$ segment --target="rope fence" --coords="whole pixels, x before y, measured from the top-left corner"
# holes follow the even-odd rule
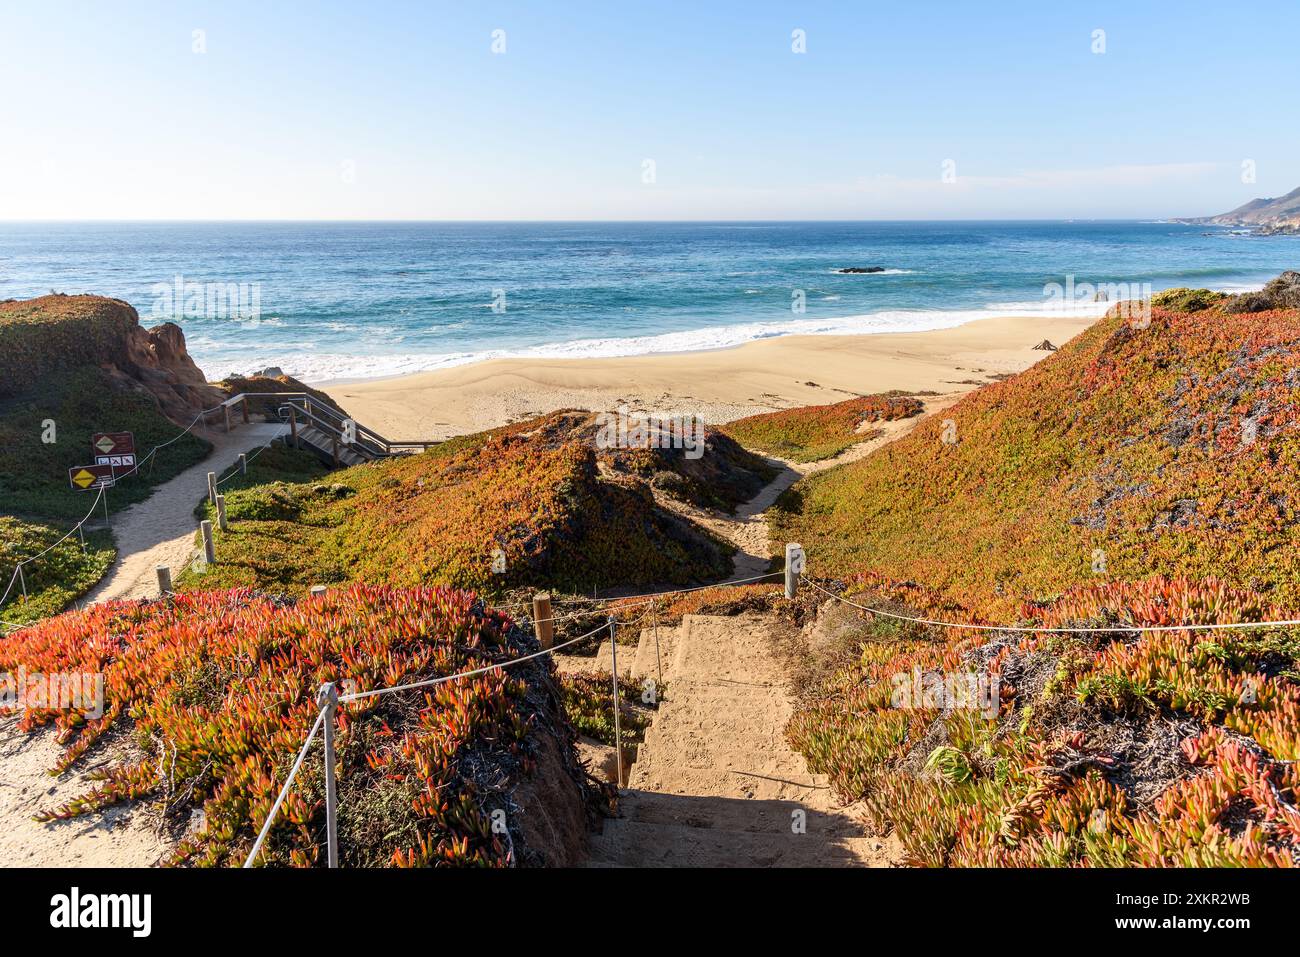
[[[617,657],[617,620],[611,615],[607,622],[575,638],[514,659],[427,680],[361,692],[339,695],[333,682],[323,685],[316,699],[322,708],[243,866],[251,867],[260,851],[315,736],[323,725],[326,729],[325,767],[326,771],[327,857],[329,868],[338,867],[337,817],[335,771],[336,756],[333,744],[333,720],[338,705],[370,699],[382,695],[427,688],[458,679],[472,677],[551,654],[588,639],[608,629],[611,644],[614,718],[618,784],[623,785],[623,763]],[[1189,623],[1184,625],[1071,627],[1006,626],[944,621],[896,613],[855,602],[835,593],[809,578],[807,583],[818,592],[865,612],[896,620],[961,630],[1000,631],[1018,633],[1115,633],[1226,630],[1300,626],[1300,620],[1227,623]],[[627,597],[639,600],[620,607],[637,607],[648,604],[651,608],[624,627],[640,623],[648,616],[653,616],[657,659],[659,654],[658,643],[657,598],[760,580],[778,575],[785,575],[785,596],[792,600],[804,576],[804,556],[801,547],[793,543],[786,548],[786,568],[782,571],[722,583]],[[559,621],[598,613],[594,610],[537,621]],[[619,598],[593,599],[596,603],[625,601]]]
[[[1062,627],[1019,626],[948,622],[921,617],[907,616],[860,604],[832,592],[813,581],[809,580],[808,584],[815,589],[843,603],[872,614],[896,620],[932,626],[963,630],[1042,634],[1076,634],[1199,631],[1238,630],[1300,626],[1300,619],[1251,622],[1221,623],[1191,623],[1175,625],[1086,626]]]
[[[100,485],[95,499],[85,517],[58,540],[38,553],[18,562],[3,595],[0,595],[0,607],[3,607],[8,600],[15,584],[19,584],[26,599],[27,593],[23,567],[29,565],[49,552],[71,536],[74,532],[82,534],[84,548],[84,535],[83,528],[97,509],[101,501],[105,501],[105,514],[107,518],[106,488]],[[220,405],[200,411],[184,429],[172,438],[156,445],[142,458],[137,459],[136,464],[121,474],[114,474],[114,481],[136,475],[145,464],[154,458],[158,451],[178,441],[193,430],[206,416],[221,409]]]
[[[317,701],[321,710],[290,771],[243,865],[251,868],[262,847],[317,732],[324,725],[327,731],[325,754],[326,778],[327,856],[329,867],[338,867],[336,790],[334,779],[335,753],[332,734],[334,717],[338,705],[366,700],[389,694],[424,689],[455,680],[477,676],[549,655],[589,639],[608,629],[611,648],[612,686],[617,774],[620,787],[623,781],[623,751],[621,742],[620,695],[618,684],[618,620],[611,615],[605,622],[579,636],[522,656],[445,676],[383,688],[339,695],[335,681],[325,683],[318,692]],[[753,582],[785,573],[774,572],[766,574],[709,585],[630,596],[639,600],[619,607],[650,607],[638,617],[622,625],[629,628],[651,617],[654,623],[653,635],[661,685],[662,678],[656,602],[666,596]],[[567,620],[599,613],[594,610],[534,621],[527,616],[521,616],[520,626]],[[623,598],[596,599],[605,602],[626,601]],[[520,602],[512,607],[518,607],[528,603]]]
[[[557,646],[501,662],[424,681],[338,696],[335,682],[322,684],[317,700],[322,706],[317,718],[282,787],[243,866],[247,868],[252,866],[288,794],[294,779],[316,734],[327,720],[332,724],[337,705],[389,694],[429,687],[464,678],[468,678],[505,668],[544,656],[591,637],[612,626],[612,622],[600,626],[585,634]],[[327,772],[326,788],[328,849],[327,854],[330,867],[338,867],[336,796],[333,778],[334,754],[332,736],[327,742],[325,761]],[[615,698],[615,712],[617,716],[618,702]]]
[[[386,695],[424,689],[501,670],[555,653],[608,631],[612,655],[612,682],[618,786],[624,785],[618,676],[618,620],[610,613],[606,621],[581,635],[553,645],[553,627],[538,627],[626,609],[648,607],[638,618],[621,624],[628,628],[653,618],[655,651],[662,681],[662,664],[659,656],[657,603],[660,599],[704,590],[741,585],[784,576],[784,598],[793,600],[802,581],[819,593],[858,610],[892,620],[961,631],[1000,632],[1027,634],[1128,634],[1144,632],[1202,632],[1300,627],[1300,619],[1223,623],[1191,623],[1172,625],[1035,626],[954,622],[898,613],[852,600],[806,577],[804,550],[794,542],[785,547],[784,570],[709,584],[635,595],[602,598],[574,596],[561,600],[590,605],[586,610],[550,616],[550,595],[532,599],[533,614],[519,616],[520,626],[531,624],[542,647],[539,651],[444,676],[360,692],[339,694],[336,682],[323,683],[317,694],[318,713],[242,867],[253,867],[318,733],[324,731],[328,867],[338,868],[336,757],[334,740],[337,707]],[[106,489],[101,486],[85,517],[59,539],[35,555],[19,561],[0,600],[0,608],[8,601],[16,585],[28,596],[24,569],[78,532],[84,537],[83,528],[103,501],[107,513]],[[272,445],[268,442],[249,455],[244,453],[232,471],[217,481],[213,472],[207,475],[212,504],[217,505],[220,527],[225,528],[224,502],[215,490],[246,470],[248,464]],[[224,404],[201,412],[180,434],[156,446],[120,478],[135,474],[162,449],[187,435],[208,415],[223,408]],[[211,521],[200,523],[208,562],[216,561]],[[160,593],[171,594],[170,568],[157,567]],[[496,607],[500,610],[528,607],[528,600]],[[0,623],[0,633],[15,627]]]
[[[24,598],[28,597],[25,578],[22,570],[24,566],[29,565],[45,555],[76,533],[82,533],[83,527],[97,510],[100,502],[104,499],[105,489],[101,486],[86,515],[64,535],[41,551],[18,562],[3,595],[0,595],[0,607],[3,607],[8,600],[15,584],[20,583]]]

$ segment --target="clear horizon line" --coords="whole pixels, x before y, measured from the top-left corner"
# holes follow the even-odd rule
[[[810,223],[1025,223],[1030,222],[1159,223],[1182,224],[1187,220],[1207,217],[1131,216],[1127,217],[1045,216],[1037,217],[922,218],[755,218],[735,219],[719,218],[683,219],[605,218],[601,219],[525,218],[518,219],[384,218],[174,218],[0,218],[0,224],[209,224],[222,223],[267,224],[337,223],[476,224],[700,224],[761,223],[795,224]]]

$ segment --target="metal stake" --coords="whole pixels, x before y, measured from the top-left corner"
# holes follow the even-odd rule
[[[794,543],[787,543],[785,549],[785,597],[790,600],[795,598],[802,566],[802,550],[801,545]]]
[[[326,682],[319,690],[317,701],[324,711],[323,729],[324,733],[327,833],[327,856],[329,868],[338,868],[337,804],[335,766],[334,720],[338,702],[338,693],[334,683]]]

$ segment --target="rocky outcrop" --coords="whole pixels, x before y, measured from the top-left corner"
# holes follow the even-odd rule
[[[164,416],[181,426],[189,425],[199,411],[217,405],[226,395],[217,387],[210,385],[187,352],[183,330],[169,321],[148,329],[141,326],[136,310],[124,301],[96,296],[55,295],[29,300],[11,300],[0,304],[0,355],[5,363],[0,380],[0,396],[16,396],[94,367],[101,370],[115,389],[151,396]]]
[[[868,267],[846,267],[835,270],[838,274],[871,274],[885,272],[885,267],[879,266],[870,266]]]
[[[167,322],[147,330],[137,325],[133,330],[128,346],[134,368],[134,376],[158,401],[161,412],[173,421],[186,426],[201,409],[211,408],[226,397],[220,389],[207,383],[203,374],[188,354],[182,329],[174,323]]]
[[[1232,297],[1226,307],[1227,312],[1235,314],[1261,312],[1278,309],[1293,309],[1300,308],[1300,271],[1286,271],[1268,283],[1258,292],[1246,293]]]

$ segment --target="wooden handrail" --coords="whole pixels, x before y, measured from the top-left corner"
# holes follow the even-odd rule
[[[369,451],[388,456],[398,454],[395,450],[427,449],[441,444],[443,440],[390,440],[379,433],[346,416],[335,407],[325,403],[312,402],[313,396],[304,392],[254,392],[237,394],[221,402],[228,422],[230,409],[237,403],[243,403],[243,418],[247,421],[247,401],[253,398],[274,398],[292,406],[296,415],[301,415],[336,438],[343,436],[341,429],[316,413],[323,412],[337,422],[352,421],[358,437],[369,439],[369,444],[380,446]]]

